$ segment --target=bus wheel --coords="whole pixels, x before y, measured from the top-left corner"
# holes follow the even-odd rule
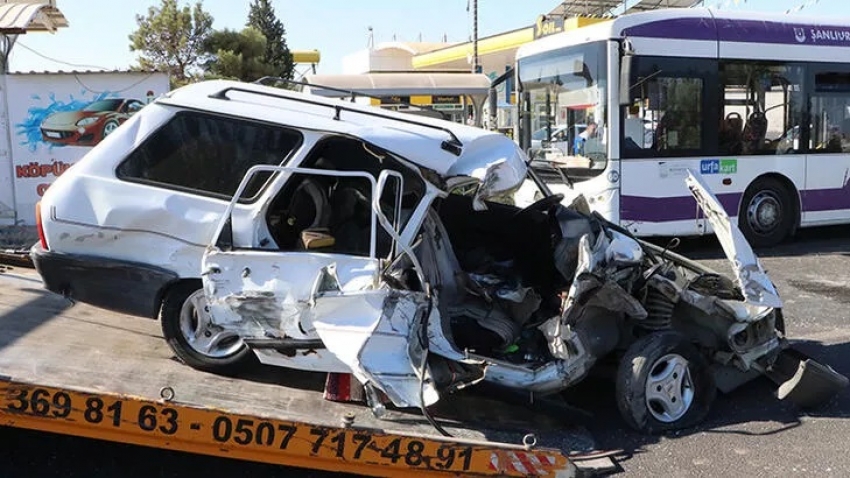
[[[739,228],[753,247],[770,247],[779,244],[791,234],[796,221],[796,209],[793,205],[791,193],[781,182],[773,178],[760,178],[753,183],[744,194],[739,215]]]

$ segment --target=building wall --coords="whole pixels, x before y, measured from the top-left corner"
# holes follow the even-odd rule
[[[369,72],[371,56],[370,55],[370,50],[364,49],[348,55],[343,58],[342,63],[342,74],[364,74]]]
[[[79,160],[103,139],[104,133],[116,125],[120,126],[135,111],[87,111],[87,107],[101,100],[121,100],[108,103],[126,106],[132,103],[134,108],[140,108],[169,90],[168,76],[164,73],[110,72],[106,73],[38,73],[5,75],[0,85],[4,85],[0,101],[4,102],[0,115],[3,119],[0,137],[0,225],[33,225],[35,218],[35,204],[54,180]]]
[[[383,45],[379,45],[375,48],[361,50],[343,58],[343,74],[360,74],[391,71],[397,72],[404,71],[413,71],[412,62],[412,58],[414,54],[411,50],[399,47]]]

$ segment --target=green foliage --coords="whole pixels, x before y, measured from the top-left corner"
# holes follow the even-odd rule
[[[266,63],[264,58],[267,42],[265,37],[255,28],[249,27],[240,32],[227,29],[215,31],[208,37],[204,45],[204,50],[208,58],[204,64],[205,78],[222,78],[233,79],[250,82],[265,76],[271,76],[276,74],[274,66]]]
[[[212,16],[202,9],[202,0],[198,0],[193,7],[187,6],[179,7],[176,0],[162,0],[159,7],[150,7],[146,16],[136,15],[138,29],[130,35],[130,50],[140,52],[138,69],[168,71],[173,86],[179,86],[192,80],[199,68],[202,59],[203,45],[210,33],[213,21]]]
[[[271,75],[288,79],[292,78],[294,66],[292,56],[285,39],[286,32],[282,22],[276,16],[270,0],[253,0],[250,7],[247,26],[255,28],[266,38],[266,43],[263,58],[264,62],[271,67]]]

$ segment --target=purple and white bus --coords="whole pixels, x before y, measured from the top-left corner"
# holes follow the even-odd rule
[[[534,159],[532,165],[553,191],[565,194],[568,201],[581,192],[595,211],[641,236],[700,235],[711,231],[685,186],[687,170],[699,171],[752,244],[763,247],[778,244],[800,227],[850,223],[850,20],[724,11],[695,8],[660,10],[631,14],[537,40],[518,49],[516,79],[521,116],[515,136]],[[573,124],[596,125],[595,133],[531,148],[530,131]]]

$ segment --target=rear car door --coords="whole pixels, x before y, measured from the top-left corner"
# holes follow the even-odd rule
[[[422,378],[428,371],[420,366],[424,348],[418,338],[425,315],[432,312],[423,293],[391,288],[382,279],[382,268],[395,253],[398,242],[399,215],[388,219],[376,198],[388,197],[382,193],[394,187],[400,193],[388,195],[397,201],[392,210],[398,212],[403,180],[398,172],[383,170],[377,179],[368,172],[258,166],[249,171],[239,188],[249,183],[253,174],[265,171],[287,177],[279,193],[284,209],[280,216],[255,214],[251,224],[234,224],[230,214],[237,200],[231,201],[203,258],[202,277],[213,323],[239,332],[240,336],[321,341],[328,351],[348,367],[361,383],[372,385],[386,394],[395,405],[406,407],[421,406],[419,394]],[[336,223],[359,219],[368,221],[366,227],[350,227],[337,237],[325,226],[330,215],[347,214],[352,211],[351,218],[336,218]],[[253,246],[255,232],[264,226],[284,231],[273,235],[277,244],[258,248]],[[349,191],[342,207],[328,212],[325,205],[328,183],[334,183],[333,194]],[[426,382],[424,398],[426,405],[437,401],[437,392]],[[366,185],[357,190],[337,186],[342,183]],[[388,247],[379,247],[379,236],[390,237]],[[303,207],[305,200],[314,207]]]

